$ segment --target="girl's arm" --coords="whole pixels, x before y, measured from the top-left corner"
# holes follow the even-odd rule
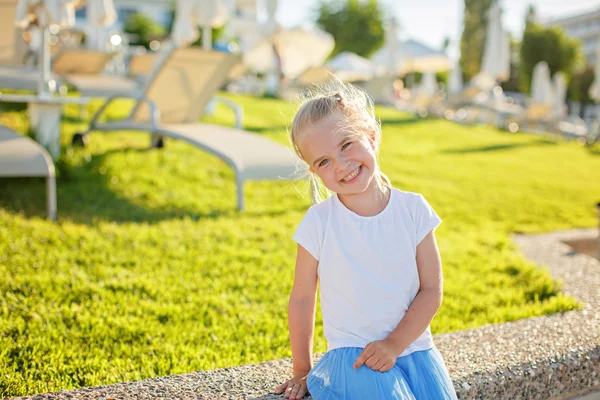
[[[369,343],[355,362],[354,367],[357,368],[364,364],[372,369],[384,372],[390,369],[394,364],[397,357],[426,330],[441,305],[442,299],[443,284],[441,260],[433,230],[418,244],[416,259],[420,282],[420,287],[418,293],[404,316],[398,325],[385,340]]]
[[[312,368],[312,355],[316,300],[317,280],[317,273],[318,261],[305,249],[300,245],[298,245],[294,283],[289,302],[288,311],[288,321],[293,361],[293,376],[306,375]]]
[[[417,247],[417,252],[416,259],[420,282],[419,292],[411,304],[409,308],[396,329],[387,338],[394,346],[399,355],[415,340],[424,332],[441,306],[442,301],[443,283],[441,259],[433,230],[425,237]]]
[[[300,244],[298,247],[294,283],[288,306],[288,319],[293,362],[293,377],[275,388],[275,393],[279,394],[285,391],[284,397],[288,399],[302,399],[307,392],[307,378],[312,366],[312,354],[315,314],[318,261],[305,249]]]

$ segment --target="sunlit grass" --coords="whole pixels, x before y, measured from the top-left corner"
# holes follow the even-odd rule
[[[69,107],[63,128],[64,155],[61,159],[58,187],[59,221],[53,224],[45,219],[45,187],[42,179],[0,179],[0,396],[14,396],[244,364],[290,356],[287,328],[287,302],[293,279],[295,245],[290,237],[309,205],[306,183],[252,182],[246,185],[247,212],[237,212],[233,174],[223,162],[182,142],[168,141],[165,150],[148,149],[149,135],[129,133],[93,134],[88,148],[69,148],[72,134],[87,124],[77,120],[77,110]],[[397,188],[422,193],[444,220],[437,233],[445,274],[444,303],[431,328],[439,333],[574,309],[577,303],[561,293],[551,276],[518,255],[509,237],[512,232],[537,232],[595,226],[594,204],[600,200],[600,152],[543,136],[514,135],[483,127],[465,127],[434,120],[416,120],[390,109],[377,109],[383,124],[382,168]],[[245,128],[287,145],[286,129],[296,105],[280,101],[230,95],[245,108]],[[25,133],[28,127],[25,112],[8,112],[1,115],[1,121]],[[231,124],[234,116],[222,108],[206,121]],[[315,351],[327,350],[318,315]],[[110,111],[110,119],[125,114],[123,102]]]

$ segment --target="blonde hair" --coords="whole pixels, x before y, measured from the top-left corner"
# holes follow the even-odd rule
[[[369,95],[349,83],[345,83],[334,76],[332,81],[328,84],[315,86],[304,94],[299,108],[294,117],[290,134],[293,149],[299,158],[303,160],[308,168],[308,162],[304,158],[298,144],[301,133],[308,125],[313,125],[336,112],[341,112],[344,117],[340,123],[351,136],[359,140],[368,139],[373,145],[375,154],[378,155],[382,135],[380,122],[375,116],[373,102]],[[316,175],[310,171],[311,200],[314,204],[320,202],[331,194]],[[377,169],[376,182],[380,187],[391,186],[389,179],[380,170],[377,162]]]

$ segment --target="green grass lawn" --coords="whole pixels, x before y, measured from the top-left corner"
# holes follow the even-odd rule
[[[63,125],[64,155],[61,159],[58,186],[59,223],[45,221],[45,187],[42,179],[0,179],[0,397],[22,395],[245,364],[291,356],[287,328],[287,302],[293,279],[295,246],[290,237],[310,203],[306,183],[268,182],[246,184],[247,212],[237,213],[233,175],[223,162],[182,142],[168,141],[165,150],[148,149],[148,134],[93,134],[88,148],[69,148],[72,134],[87,124],[77,120],[76,110],[69,108]],[[437,233],[445,274],[444,303],[432,326],[435,334],[574,309],[578,303],[560,293],[560,284],[518,254],[508,235],[514,232],[540,232],[596,225],[594,204],[600,200],[600,152],[597,145],[588,148],[538,135],[511,134],[484,127],[465,127],[438,120],[417,120],[389,109],[376,110],[383,123],[382,168],[397,188],[423,193],[444,221]],[[229,96],[245,107],[245,128],[271,139],[287,144],[286,130],[296,105],[276,100]],[[28,130],[25,112],[2,113],[1,121],[23,132]],[[230,124],[234,117],[221,108],[206,121]],[[318,313],[315,352],[327,350]],[[111,110],[111,118],[125,113],[123,104]]]

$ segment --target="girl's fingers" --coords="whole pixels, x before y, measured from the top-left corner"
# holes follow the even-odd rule
[[[303,386],[301,386],[296,396],[297,399],[301,399],[305,396],[306,392],[306,388]]]
[[[380,360],[378,356],[374,355],[367,360],[365,364],[370,368],[372,369],[374,365],[381,361]]]
[[[383,360],[379,360],[370,368],[375,371],[379,371],[381,367],[382,368],[385,364],[385,361]]]
[[[372,347],[372,346],[367,345],[363,350],[356,360],[353,366],[355,369],[358,368],[364,364],[375,352],[375,351]]]
[[[278,394],[279,394],[286,389],[288,385],[288,381],[285,382],[277,387],[275,390],[275,393]]]
[[[391,366],[388,364],[383,364],[378,370],[381,372],[386,372],[391,369]]]
[[[297,399],[301,398],[298,396],[299,391],[301,387],[300,385],[296,384],[293,388],[290,395],[290,399]]]

